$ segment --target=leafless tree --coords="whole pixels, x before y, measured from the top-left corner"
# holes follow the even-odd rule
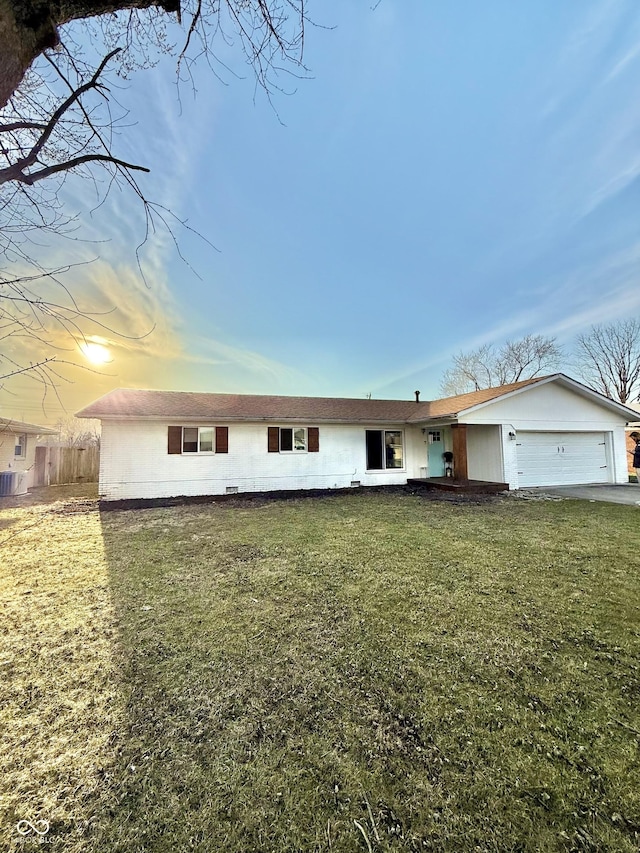
[[[43,61],[48,67],[49,75],[40,74],[33,95],[24,91],[11,100],[0,122],[0,254],[7,260],[33,263],[30,239],[36,234],[39,241],[45,233],[68,233],[76,228],[77,212],[67,212],[60,193],[67,174],[72,171],[90,177],[95,166],[108,171],[109,182],[126,183],[146,207],[149,215],[153,215],[153,206],[145,198],[133,176],[134,172],[149,171],[145,167],[128,162],[112,154],[113,133],[118,124],[110,108],[109,91],[102,78],[108,64],[120,51],[116,48],[104,58],[95,70],[66,57],[68,67],[73,65],[73,75],[64,70],[60,61],[55,62],[46,55]],[[34,86],[33,75],[28,82]]]
[[[305,74],[302,62],[306,17],[305,0],[127,0],[105,4],[83,0],[61,5],[50,0],[0,0],[0,254],[24,257],[22,247],[31,234],[74,229],[78,212],[67,210],[61,199],[61,187],[69,173],[92,178],[98,191],[107,192],[114,183],[129,189],[144,205],[148,226],[141,243],[159,220],[171,230],[172,213],[149,201],[139,186],[136,175],[148,170],[143,163],[132,163],[115,151],[116,131],[123,130],[127,114],[120,107],[108,74],[124,76],[134,68],[153,65],[163,53],[174,53],[180,78],[189,78],[195,61],[206,62],[218,76],[223,66],[216,62],[216,47],[233,43],[252,67],[257,83],[269,97],[280,87],[281,73]],[[170,38],[167,28],[168,13],[176,13],[180,23],[173,21]],[[78,33],[80,27],[91,32]]]
[[[203,55],[216,58],[215,40],[235,41],[253,68],[260,85],[270,90],[274,75],[285,63],[301,64],[304,40],[304,29],[307,18],[305,0],[114,0],[75,0],[62,4],[54,0],[4,0],[0,5],[0,108],[6,104],[20,85],[27,71],[41,54],[60,45],[70,24],[79,21],[106,20],[102,32],[106,40],[122,42],[128,48],[126,62],[133,65],[148,61],[148,48],[174,49],[166,36],[166,17],[175,15],[183,34],[174,51],[186,65]]]
[[[576,348],[576,361],[579,374],[588,386],[610,398],[624,404],[640,399],[640,319],[628,319],[609,324],[593,326],[590,331],[578,336]]]
[[[91,309],[85,299],[76,297],[63,278],[71,269],[67,267],[47,272],[34,271],[31,275],[25,274],[12,277],[0,272],[0,391],[12,395],[12,380],[23,377],[38,386],[45,414],[48,395],[53,395],[60,404],[59,386],[71,382],[70,369],[99,372],[78,362],[79,352],[90,343],[89,333],[98,331],[112,338],[127,338],[139,340],[139,336],[133,338],[114,328],[110,321],[110,311],[100,312]]]
[[[305,74],[302,62],[306,16],[305,0],[118,0],[107,3],[94,0],[74,0],[61,4],[55,0],[0,0],[0,260],[4,261],[0,279],[0,388],[7,390],[7,383],[16,376],[27,376],[41,384],[44,394],[55,391],[88,327],[105,321],[77,298],[64,283],[65,268],[43,268],[33,245],[44,236],[72,236],[82,211],[69,210],[62,191],[70,176],[83,176],[89,180],[88,206],[99,204],[115,184],[130,191],[142,204],[147,224],[137,243],[144,243],[151,229],[164,224],[174,238],[174,213],[148,199],[137,180],[148,168],[120,156],[116,150],[117,130],[124,130],[128,115],[118,104],[113,75],[126,76],[132,69],[152,66],[163,53],[175,55],[179,78],[189,80],[195,61],[205,62],[217,75],[224,66],[216,57],[219,47],[235,46],[253,70],[257,84],[269,97],[280,88],[281,73]]]
[[[561,351],[554,338],[537,335],[528,335],[521,339],[507,342],[500,347],[490,344],[485,344],[473,351],[459,353],[454,357],[452,367],[446,370],[441,385],[441,392],[446,395],[456,395],[471,391],[513,383],[541,375],[556,368],[561,358]]]
[[[52,443],[54,439],[61,444],[68,447],[100,447],[101,425],[99,420],[88,419],[79,419],[73,416],[67,416],[58,419],[54,426],[58,433],[57,437],[53,436],[47,437],[47,443]]]

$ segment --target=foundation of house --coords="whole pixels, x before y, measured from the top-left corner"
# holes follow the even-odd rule
[[[443,490],[453,492],[478,493],[498,493],[509,490],[508,484],[504,483],[493,482],[474,480],[466,480],[442,477],[440,478],[414,478],[406,480],[408,485]]]

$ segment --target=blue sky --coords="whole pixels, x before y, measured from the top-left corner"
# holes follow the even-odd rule
[[[275,95],[272,108],[229,48],[222,58],[245,77],[224,73],[224,86],[204,66],[198,69],[196,96],[184,85],[178,100],[172,62],[135,75],[120,97],[138,123],[118,139],[120,153],[152,168],[141,184],[149,196],[166,204],[216,247],[189,233],[175,231],[192,270],[178,258],[166,233],[154,236],[144,249],[145,286],[136,270],[131,235],[142,232],[141,212],[131,198],[116,192],[84,227],[97,238],[108,234],[110,242],[74,248],[79,257],[100,257],[82,272],[77,284],[92,304],[119,306],[108,322],[128,334],[140,335],[156,324],[151,335],[131,342],[100,331],[114,358],[101,374],[82,375],[60,390],[63,402],[72,412],[113,387],[128,386],[228,392],[409,398],[420,388],[423,398],[438,397],[441,376],[456,352],[530,333],[554,335],[566,346],[593,323],[640,315],[640,8],[636,0],[541,0],[468,2],[327,0],[309,6],[310,17],[329,28],[307,28],[305,50],[310,79],[280,78],[290,94]],[[7,403],[15,416],[45,421],[27,387]],[[50,403],[46,418],[55,420],[60,405]],[[81,197],[88,191],[78,182],[73,190]]]

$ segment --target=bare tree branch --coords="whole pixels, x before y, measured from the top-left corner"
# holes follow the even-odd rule
[[[43,180],[61,172],[69,171],[87,163],[108,163],[125,170],[135,170],[149,172],[147,168],[129,163],[112,155],[110,152],[85,154],[67,159],[52,165],[44,166],[36,171],[26,172],[38,162],[42,152],[56,128],[73,105],[80,102],[83,95],[92,90],[101,88],[99,81],[101,75],[109,61],[121,51],[118,47],[104,57],[97,69],[88,81],[74,89],[62,75],[72,92],[54,112],[39,136],[26,154],[4,168],[0,168],[0,184],[12,181],[32,186],[35,182]],[[42,126],[35,122],[23,122],[21,127],[16,123],[0,126],[0,132],[11,132],[17,129],[33,129]],[[88,127],[94,136],[99,138],[105,148],[104,141],[95,128],[86,110],[81,106]]]
[[[83,311],[61,280],[62,268],[51,273],[37,262],[42,237],[53,235],[77,241],[80,214],[66,209],[65,181],[72,175],[87,178],[95,191],[92,210],[102,205],[113,186],[127,190],[143,206],[142,238],[134,250],[142,278],[141,247],[158,228],[167,231],[182,259],[175,229],[193,230],[176,213],[147,197],[138,174],[150,171],[115,151],[116,135],[129,115],[118,103],[113,74],[125,76],[133,69],[153,66],[163,53],[176,56],[179,82],[182,68],[190,76],[195,60],[204,60],[217,76],[242,75],[218,55],[233,46],[253,70],[257,86],[263,88],[267,96],[282,90],[282,75],[307,76],[302,60],[307,19],[305,0],[116,0],[116,4],[92,0],[0,0],[0,257],[19,270],[0,273],[0,380],[26,375],[43,384],[44,394],[57,391],[61,361],[43,350],[74,350],[86,334],[87,324],[107,328],[93,311]],[[66,296],[54,298],[46,287],[54,281]],[[177,12],[181,23],[176,26],[166,12]],[[24,275],[25,263],[31,265],[35,274]],[[30,343],[38,353],[29,352]]]
[[[594,325],[589,332],[579,335],[577,339],[576,358],[578,371],[587,385],[600,393],[623,404],[640,398],[640,319],[629,319],[606,325]]]
[[[17,175],[13,174],[11,169],[0,170],[0,184],[5,180],[15,180],[30,186],[34,184],[36,181],[43,180],[59,172],[69,171],[79,166],[87,163],[98,162],[109,163],[121,168],[128,170],[135,170],[149,173],[149,168],[128,163],[113,156],[102,154],[93,154],[80,156],[67,161],[46,167],[36,172],[25,175],[20,172]],[[9,174],[5,178],[5,173]]]
[[[445,371],[441,385],[442,394],[455,395],[496,386],[515,383],[522,380],[533,378],[555,368],[561,358],[561,351],[554,339],[538,335],[528,335],[519,340],[506,342],[502,347],[498,348],[491,344],[485,344],[473,351],[460,353],[454,357],[452,367]]]

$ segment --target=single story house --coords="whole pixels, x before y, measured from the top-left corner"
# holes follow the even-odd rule
[[[77,416],[102,420],[99,492],[105,500],[136,499],[307,489],[324,489],[405,484],[409,479],[442,478],[452,453],[455,478],[503,483],[509,488],[581,483],[619,483],[628,482],[625,426],[634,412],[560,373],[433,401],[414,401],[245,395],[117,389],[80,411]]]
[[[0,417],[0,496],[23,494],[34,485],[34,470],[37,438],[41,435],[55,435],[56,431],[45,427]]]

